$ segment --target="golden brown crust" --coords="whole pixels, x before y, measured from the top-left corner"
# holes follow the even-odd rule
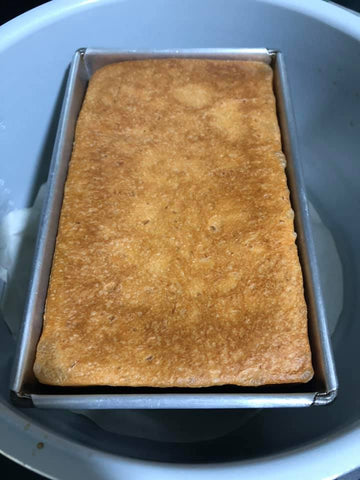
[[[286,179],[272,84],[272,69],[261,62],[173,60],[128,61],[101,68],[91,79],[77,125],[75,143],[67,180],[41,338],[38,346],[34,371],[40,382],[56,385],[105,385],[194,387],[226,384],[257,385],[308,381],[313,375],[307,331],[307,314]]]

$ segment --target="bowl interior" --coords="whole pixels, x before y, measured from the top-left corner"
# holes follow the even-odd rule
[[[358,285],[360,270],[360,190],[358,185],[360,176],[360,43],[355,38],[319,19],[269,2],[228,0],[225,5],[217,1],[147,2],[135,1],[86,3],[48,18],[31,31],[20,34],[6,49],[0,50],[2,65],[0,91],[3,95],[0,123],[0,134],[3,138],[0,178],[4,180],[0,198],[6,214],[9,197],[16,209],[31,205],[40,185],[46,180],[68,65],[75,50],[84,46],[132,49],[211,47],[267,47],[281,50],[285,56],[298,129],[300,149],[309,199],[334,240],[314,232],[328,314],[336,328],[332,337],[340,388],[338,397],[332,405],[320,408],[249,411],[141,411],[94,412],[88,416],[72,412],[29,409],[23,412],[29,419],[72,440],[104,451],[142,459],[187,463],[246,459],[283,452],[336,434],[359,419],[360,387],[356,366],[358,361],[358,341],[360,334]],[[30,235],[19,253],[15,271],[11,279],[11,302],[5,305],[4,315],[21,316],[30,267],[34,236]],[[9,374],[15,344],[4,322],[0,320],[0,402],[7,407]],[[336,244],[335,259],[327,257],[327,242]]]

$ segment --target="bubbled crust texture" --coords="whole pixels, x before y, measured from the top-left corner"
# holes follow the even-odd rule
[[[226,384],[250,386],[308,381],[313,375],[307,331],[307,313],[286,178],[272,84],[272,70],[266,64],[255,62],[169,59],[163,60],[128,61],[101,68],[91,79],[77,125],[75,141],[66,187],[44,318],[44,329],[38,346],[34,372],[41,383],[66,386],[95,385],[177,387],[201,387]]]

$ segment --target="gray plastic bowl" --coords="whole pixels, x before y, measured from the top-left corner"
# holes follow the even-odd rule
[[[103,1],[55,0],[7,23],[0,31],[0,142],[1,148],[0,179],[4,180],[16,209],[31,205],[39,185],[46,179],[67,67],[75,50],[85,46],[132,49],[211,47],[268,47],[285,52],[309,198],[334,237],[343,268],[344,284],[343,310],[332,340],[341,390],[334,404],[321,408],[268,410],[244,419],[243,412],[121,412],[115,421],[122,425],[122,434],[106,432],[84,416],[65,411],[21,410],[9,404],[8,385],[14,341],[0,320],[0,449],[16,460],[55,478],[120,479],[165,478],[233,478],[316,479],[334,477],[360,466],[360,378],[358,372],[360,332],[359,312],[360,228],[360,16],[322,1],[271,0],[203,0]]]

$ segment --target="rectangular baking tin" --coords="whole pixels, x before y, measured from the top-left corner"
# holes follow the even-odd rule
[[[17,403],[36,407],[74,409],[99,409],[162,408],[166,409],[189,408],[251,408],[296,407],[328,404],[337,396],[337,381],[327,325],[312,237],[306,195],[296,142],[296,129],[287,82],[283,56],[280,52],[262,49],[205,49],[150,51],[115,51],[92,49],[81,49],[76,52],[70,70],[49,174],[47,198],[44,203],[24,321],[17,350],[11,386],[11,398]],[[291,195],[292,206],[295,212],[295,226],[300,259],[303,271],[305,291],[309,314],[309,333],[315,374],[313,380],[307,384],[270,386],[253,388],[233,386],[214,387],[199,389],[171,389],[108,387],[89,387],[77,388],[44,386],[34,378],[33,369],[36,347],[41,333],[44,309],[68,165],[71,156],[75,127],[89,79],[94,72],[105,65],[126,60],[169,57],[190,58],[255,60],[270,64],[274,71],[274,88],[282,137],[283,149],[287,159],[286,171]]]

